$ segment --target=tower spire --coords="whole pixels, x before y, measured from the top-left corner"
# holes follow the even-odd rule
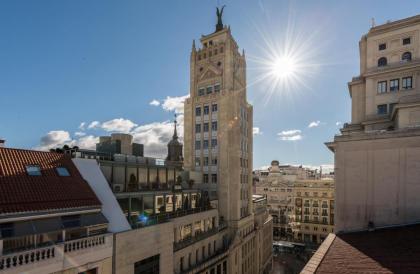
[[[174,114],[174,130],[173,139],[178,139],[177,132],[177,114]]]

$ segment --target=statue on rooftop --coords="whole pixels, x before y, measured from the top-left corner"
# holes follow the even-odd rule
[[[220,10],[219,9],[217,6],[216,11],[217,19],[216,32],[222,30],[223,28],[223,24],[222,19],[223,11],[225,7],[225,6],[224,4]]]

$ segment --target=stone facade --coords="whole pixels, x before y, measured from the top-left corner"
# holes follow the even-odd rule
[[[352,79],[348,86],[352,102],[351,123],[345,124],[341,131],[341,135],[335,136],[334,141],[326,144],[335,154],[336,193],[335,228],[337,232],[355,231],[387,226],[420,222],[420,203],[416,195],[420,192],[419,178],[420,154],[420,61],[420,15],[374,27],[365,35],[363,35],[359,43],[360,55],[360,75]]]

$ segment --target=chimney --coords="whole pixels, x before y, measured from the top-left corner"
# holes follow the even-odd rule
[[[4,139],[0,139],[0,147],[5,147],[5,140]]]

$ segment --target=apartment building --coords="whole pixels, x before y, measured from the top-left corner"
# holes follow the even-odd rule
[[[0,273],[76,273],[86,273],[91,274],[112,273],[113,238],[108,229],[109,221],[102,212],[102,204],[88,184],[83,178],[69,157],[58,153],[33,151],[0,147]]]
[[[320,179],[322,175],[318,172],[301,166],[280,165],[278,161],[274,160],[266,171],[262,170],[254,172],[255,178],[255,194],[266,196],[268,210],[273,219],[273,239],[303,242],[310,244],[318,244],[322,242],[329,233],[333,232],[334,214],[334,181],[330,179]]]
[[[335,234],[330,234],[305,267],[301,273],[419,273],[420,240],[417,236],[420,231],[420,204],[418,200],[420,176],[419,170],[420,162],[420,58],[420,15],[372,27],[367,34],[363,35],[359,43],[360,61],[360,75],[353,78],[348,85],[352,106],[351,122],[344,125],[340,134],[334,137],[334,141],[326,144],[335,154],[336,195],[335,210]]]

